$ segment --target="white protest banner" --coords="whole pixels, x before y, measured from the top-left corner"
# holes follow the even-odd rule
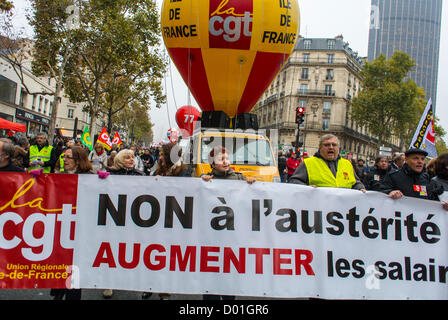
[[[106,180],[100,180],[95,176],[79,175],[76,233],[73,263],[79,270],[81,288],[101,288],[191,294],[213,294],[270,297],[317,297],[329,299],[447,299],[448,253],[448,215],[438,202],[407,198],[393,200],[382,193],[330,188],[314,188],[298,185],[256,182],[252,185],[239,181],[213,180],[207,183],[198,178],[109,176]]]

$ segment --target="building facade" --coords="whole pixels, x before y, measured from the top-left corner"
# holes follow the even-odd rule
[[[50,93],[55,91],[55,80],[48,78],[41,78],[34,76],[30,70],[29,64],[23,68],[24,78],[24,82],[31,93],[35,93],[39,92],[39,94],[28,94],[19,78],[12,68],[8,68],[8,63],[0,56],[0,117],[10,121],[26,125],[27,130],[26,135],[33,136],[40,132],[48,132],[51,114],[53,109],[54,96],[49,94],[43,94],[46,92]],[[63,95],[58,110],[56,122],[57,133],[67,137],[73,137],[75,123],[75,119],[78,118],[77,128],[79,134],[90,122],[90,118],[87,112],[83,112],[83,104],[73,103]],[[98,124],[95,130],[102,130]]]
[[[407,53],[414,59],[416,64],[415,71],[409,75],[416,82],[419,87],[423,87],[427,94],[427,99],[432,98],[433,105],[436,105],[441,25],[442,0],[371,0],[371,20],[369,36],[368,61],[372,61],[382,53],[389,59],[395,50],[399,50]]]
[[[298,126],[295,121],[297,107],[306,107],[305,120],[300,127],[299,141],[302,146],[302,150],[312,155],[318,150],[318,146],[321,136],[330,133],[339,137],[341,154],[348,158],[372,159],[377,156],[377,139],[371,136],[366,129],[359,126],[350,119],[350,103],[352,98],[356,96],[361,89],[359,73],[364,62],[346,43],[341,35],[335,38],[323,39],[299,38],[295,48],[288,61],[254,108],[253,112],[257,114],[260,128],[271,129],[278,129],[279,143],[285,150],[294,145]],[[391,144],[394,150],[398,150],[399,141],[392,139]]]

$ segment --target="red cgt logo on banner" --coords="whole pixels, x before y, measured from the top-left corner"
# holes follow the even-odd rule
[[[0,173],[0,178],[2,189],[0,196],[0,288],[70,288],[72,280],[73,245],[75,226],[77,190],[77,175],[61,174],[43,175],[36,179],[29,174],[20,174]]]

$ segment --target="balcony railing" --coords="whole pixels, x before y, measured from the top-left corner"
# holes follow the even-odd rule
[[[339,66],[347,66],[357,73],[361,70],[362,66],[361,64],[355,63],[348,58],[336,58],[328,60],[327,57],[323,58],[310,58],[299,57],[295,58],[289,58],[286,65],[316,65]]]
[[[300,89],[298,92],[299,95],[319,96],[321,96],[334,97],[336,92],[333,90],[308,90]]]
[[[292,64],[316,64],[337,65],[343,65],[347,64],[348,59],[346,58],[335,58],[331,60],[331,58],[329,61],[328,57],[322,58],[310,58],[299,57],[295,58],[289,58],[289,59],[287,63]]]
[[[278,95],[276,94],[274,94],[268,97],[268,98],[264,100],[264,104],[266,104],[277,100],[278,99]]]

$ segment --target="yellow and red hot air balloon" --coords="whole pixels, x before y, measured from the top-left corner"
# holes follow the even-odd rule
[[[194,97],[203,111],[223,111],[231,118],[250,111],[277,74],[293,50],[299,31],[299,9],[297,0],[185,0],[179,1],[165,0],[162,7],[161,19],[164,42],[171,57]]]

